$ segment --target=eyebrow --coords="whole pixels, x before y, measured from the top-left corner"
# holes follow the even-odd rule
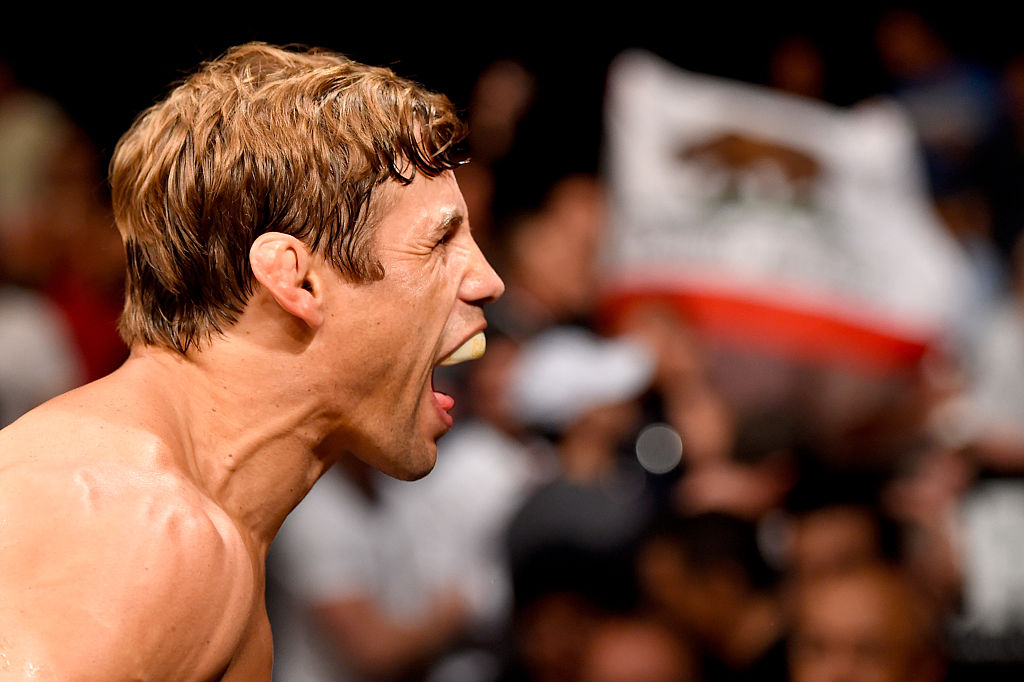
[[[452,233],[460,227],[464,221],[464,217],[462,213],[454,210],[447,213],[436,228],[436,233],[443,235],[448,235]]]

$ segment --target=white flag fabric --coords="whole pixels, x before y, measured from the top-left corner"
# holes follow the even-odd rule
[[[913,362],[946,333],[962,306],[969,270],[964,252],[942,225],[927,197],[912,126],[897,105],[883,100],[842,108],[745,83],[689,72],[644,51],[628,51],[613,61],[609,72],[606,109],[605,169],[611,196],[612,217],[605,259],[608,310],[619,310],[637,300],[661,298],[678,306],[699,327],[722,338],[816,360],[850,362],[886,368]]]

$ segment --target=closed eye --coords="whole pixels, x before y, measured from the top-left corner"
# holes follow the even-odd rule
[[[450,213],[445,218],[437,228],[441,235],[435,244],[439,246],[445,245],[451,241],[455,236],[458,230],[463,223],[463,215],[456,213]]]

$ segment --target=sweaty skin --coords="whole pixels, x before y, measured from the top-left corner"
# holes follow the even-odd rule
[[[388,209],[375,231],[375,244],[386,277],[371,284],[351,284],[295,238],[274,232],[262,236],[253,245],[251,259],[258,286],[237,323],[186,356],[155,347],[137,345],[124,365],[111,375],[48,402],[0,432],[0,680],[70,680],[269,681],[272,667],[272,639],[264,601],[266,552],[285,517],[338,457],[356,457],[396,477],[413,478],[427,474],[436,459],[436,440],[451,427],[451,401],[431,389],[432,370],[485,327],[481,306],[501,295],[504,287],[473,241],[461,193],[451,172],[434,179],[419,176],[411,185],[389,187]]]
[[[123,384],[112,377],[56,400],[2,431],[0,478],[0,629],[0,680],[230,679],[262,679],[270,666],[270,633],[262,603],[263,571],[257,564],[259,549],[191,474],[177,448],[170,447],[133,415],[131,407],[115,408]]]

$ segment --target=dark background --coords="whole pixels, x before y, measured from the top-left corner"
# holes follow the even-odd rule
[[[758,82],[765,81],[767,57],[777,41],[790,34],[805,34],[817,40],[826,59],[828,99],[845,105],[884,90],[886,83],[875,54],[872,31],[877,15],[893,3],[821,4],[809,8],[762,3],[752,8],[739,3],[649,5],[626,1],[603,8],[569,9],[557,4],[479,3],[464,6],[434,3],[407,6],[373,2],[350,9],[341,3],[323,6],[295,3],[230,8],[179,4],[138,5],[122,12],[92,10],[77,14],[49,5],[28,7],[6,9],[0,34],[0,56],[13,66],[21,81],[58,99],[107,155],[136,113],[158,99],[170,85],[202,60],[215,56],[230,45],[249,40],[311,44],[335,49],[361,61],[390,66],[402,75],[444,92],[465,107],[474,78],[487,63],[499,57],[517,57],[538,76],[540,88],[535,114],[542,136],[533,140],[540,155],[548,147],[583,156],[596,154],[604,73],[609,61],[623,49],[641,46],[691,70]],[[959,54],[997,67],[1024,49],[1020,26],[1010,9],[995,11],[974,3],[959,3],[949,9],[911,6],[926,16]]]

